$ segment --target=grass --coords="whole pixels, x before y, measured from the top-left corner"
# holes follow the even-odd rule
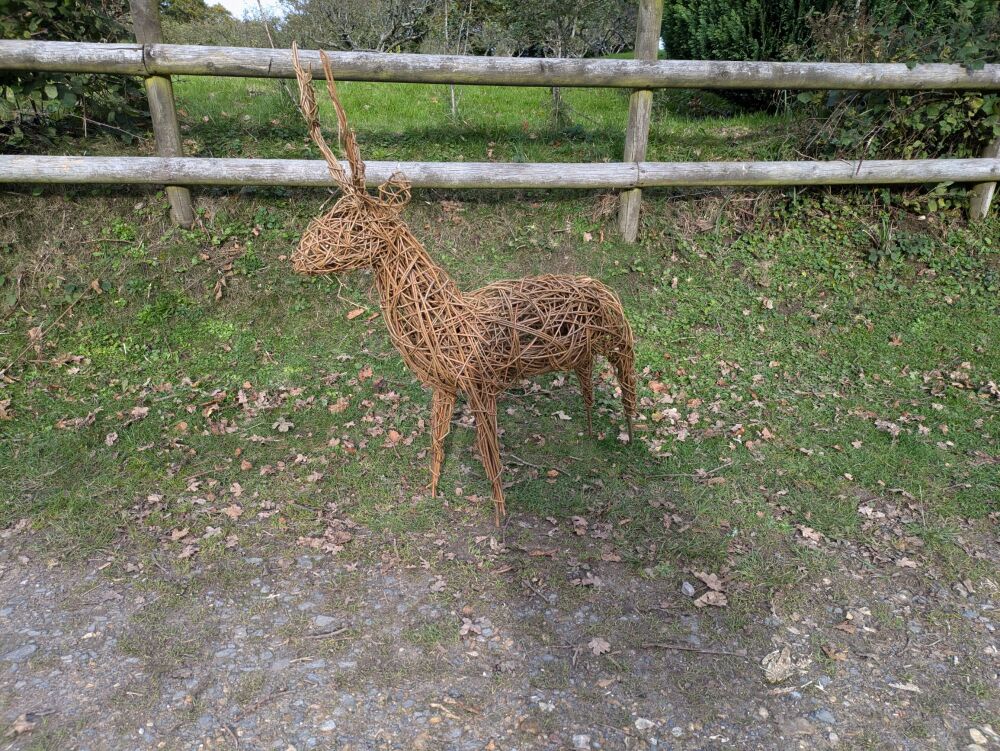
[[[457,86],[457,117],[452,117],[448,86],[424,84],[378,84],[344,81],[337,88],[366,158],[376,160],[453,161],[603,161],[617,159],[623,150],[628,108],[627,91],[607,89],[565,89],[562,93],[566,118],[560,122],[553,119],[551,94],[544,88]],[[279,82],[192,77],[179,79],[175,86],[183,131],[193,154],[221,156],[319,157],[318,151],[303,137],[300,116]],[[658,115],[651,126],[649,160],[675,160],[777,158],[787,147],[788,120],[760,113],[736,114],[714,95],[664,90],[656,94],[654,106]],[[334,129],[336,120],[324,90],[317,93],[323,123]],[[697,117],[677,115],[682,111],[703,113]]]
[[[607,227],[597,195],[417,192],[406,216],[434,256],[467,288],[516,274],[556,271],[598,276],[620,292],[638,337],[644,417],[634,446],[617,442],[620,414],[611,379],[600,380],[596,440],[582,434],[583,411],[572,379],[538,378],[544,393],[517,391],[501,404],[511,509],[534,518],[585,516],[591,524],[611,524],[607,544],[640,574],[680,579],[685,568],[728,570],[739,585],[730,605],[734,624],[771,595],[830,565],[822,550],[804,546],[803,529],[899,554],[942,556],[957,575],[973,566],[954,531],[997,512],[998,401],[987,392],[1000,371],[996,328],[1000,223],[968,228],[956,216],[917,221],[865,192],[811,191],[786,194],[648,192],[641,245],[623,245]],[[0,527],[25,518],[65,550],[78,553],[127,543],[177,559],[192,542],[203,559],[226,556],[228,540],[318,538],[331,517],[347,517],[418,564],[407,538],[465,526],[490,533],[488,490],[472,452],[473,430],[453,430],[439,500],[425,497],[428,395],[415,384],[390,346],[365,276],[310,280],[292,274],[286,257],[326,196],[291,190],[204,191],[198,197],[203,227],[191,232],[169,227],[163,194],[109,189],[50,190],[8,197],[0,267],[6,299],[0,345],[5,361],[27,348],[0,391],[11,419],[0,422]],[[619,155],[627,103],[618,91],[567,90],[570,124],[552,125],[546,90],[465,87],[453,122],[445,86],[344,84],[341,91],[367,159],[421,159],[596,160]],[[176,87],[189,154],[316,157],[276,82],[180,78]],[[658,96],[652,136],[652,159],[775,158],[783,153],[788,124],[776,116],[711,114],[722,106],[682,92]],[[897,225],[905,252],[880,255],[871,238],[885,215]],[[433,644],[439,637],[432,622],[406,636],[413,644]]]

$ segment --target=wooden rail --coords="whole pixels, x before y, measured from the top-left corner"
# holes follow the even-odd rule
[[[653,162],[619,163],[365,162],[368,185],[377,186],[398,171],[404,173],[415,187],[436,188],[517,189],[627,189],[678,186],[731,186],[905,184],[947,182],[985,183],[1000,180],[1000,158],[845,161],[684,162],[674,163]],[[51,183],[136,184],[329,186],[333,184],[323,160],[44,156],[0,156],[0,183]]]
[[[339,80],[358,81],[562,87],[762,89],[921,90],[1000,90],[1000,65],[992,64],[975,71],[953,64],[921,64],[910,68],[903,64],[878,64],[599,59],[566,59],[351,52],[330,52],[331,63]],[[21,40],[0,40],[0,70],[107,73],[143,75],[201,75],[274,78],[294,78],[290,51],[265,48],[244,48],[157,44],[107,44]],[[303,61],[312,65],[315,78],[323,77],[316,51],[301,51]]]
[[[987,65],[976,71],[952,64],[884,64],[736,62],[658,60],[551,59],[343,52],[329,53],[338,79],[352,81],[575,87],[633,88],[624,162],[610,164],[370,163],[369,181],[378,184],[399,168],[418,186],[448,188],[612,188],[625,190],[618,221],[625,239],[634,239],[638,226],[641,187],[735,185],[910,184],[950,181],[975,183],[970,202],[970,219],[985,218],[1000,174],[999,139],[978,159],[841,162],[653,163],[644,161],[652,88],[907,90],[1000,90],[1000,65]],[[290,160],[193,159],[180,157],[180,142],[168,76],[183,75],[295,78],[289,50],[159,44],[157,0],[130,0],[149,16],[136,24],[137,38],[145,44],[106,44],[0,39],[0,71],[80,72],[142,75],[146,80],[159,158],[65,157],[0,157],[0,183],[100,183],[167,184],[175,221],[186,225],[194,215],[184,185],[264,185],[321,186],[331,184],[321,162]],[[637,57],[656,57],[649,48],[662,0],[641,0]],[[304,51],[299,54],[318,78],[323,76],[317,52]]]

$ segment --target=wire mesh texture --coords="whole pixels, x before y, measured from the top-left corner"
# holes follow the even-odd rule
[[[291,260],[296,271],[307,274],[330,274],[371,267],[392,342],[413,374],[433,391],[431,417],[431,495],[436,496],[447,436],[458,392],[465,394],[476,421],[478,450],[491,485],[497,525],[506,514],[497,426],[497,397],[524,377],[555,371],[574,371],[578,377],[587,415],[588,433],[592,433],[593,380],[593,356],[602,355],[616,368],[630,439],[636,407],[636,384],[633,334],[618,296],[600,281],[582,276],[546,275],[501,281],[464,293],[430,256],[403,219],[402,210],[410,199],[410,186],[404,175],[397,173],[371,194],[365,188],[365,166],[339,98],[327,54],[320,53],[327,89],[336,112],[339,137],[350,170],[343,167],[323,138],[311,72],[301,66],[296,45],[292,44],[293,62],[299,87],[301,108],[311,136],[323,155],[333,179],[343,193],[330,211],[309,223]]]

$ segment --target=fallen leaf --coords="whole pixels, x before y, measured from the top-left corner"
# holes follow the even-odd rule
[[[798,530],[803,538],[815,542],[821,541],[823,534],[810,527],[803,525],[798,525]]]
[[[920,565],[915,561],[906,557],[901,557],[894,562],[897,567],[917,569]]]
[[[531,557],[554,557],[557,551],[557,548],[536,548],[528,551],[528,555]]]
[[[178,541],[188,535],[190,530],[186,527],[182,529],[174,529],[170,534],[170,539],[173,541]]]
[[[727,606],[728,602],[726,595],[721,592],[713,590],[709,590],[694,601],[694,605],[699,608],[708,606],[721,607]]]
[[[762,659],[761,665],[764,670],[766,680],[771,683],[778,683],[792,676],[795,672],[795,666],[791,658],[790,648],[786,645],[782,649],[771,652]]]
[[[290,428],[294,427],[294,423],[290,422],[286,418],[282,416],[277,421],[272,424],[272,427],[282,433],[289,432]]]
[[[0,420],[9,420],[13,419],[13,412],[10,407],[12,400],[9,398],[4,400],[0,400]]]
[[[847,652],[836,648],[834,644],[824,644],[821,648],[822,651],[829,659],[837,661],[846,661],[847,657]]]
[[[694,572],[694,576],[700,580],[711,589],[720,592],[724,591],[725,587],[720,578],[715,573],[698,572]]]
[[[243,513],[243,508],[237,504],[231,504],[220,511],[231,519],[235,520],[240,518]]]
[[[6,734],[6,737],[15,737],[19,735],[25,734],[33,730],[38,724],[36,719],[34,713],[23,713],[16,718],[13,724]]]
[[[905,683],[893,683],[887,684],[891,687],[903,691],[920,694],[922,691],[918,686],[911,682]]]
[[[348,312],[346,316],[347,320],[352,320],[363,314],[366,310],[363,308],[356,308]]]
[[[118,440],[118,436],[117,432],[112,431],[106,435],[104,443],[109,447],[113,446]]]
[[[611,646],[609,642],[600,637],[595,637],[589,642],[587,646],[595,656],[610,652]]]
[[[446,587],[446,582],[442,577],[437,577],[430,585],[430,591],[435,592],[442,592]]]

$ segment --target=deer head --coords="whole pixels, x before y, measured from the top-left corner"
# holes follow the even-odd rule
[[[338,127],[338,139],[348,161],[349,173],[335,156],[323,137],[312,80],[311,68],[307,70],[300,64],[297,45],[292,43],[292,58],[300,93],[300,105],[312,139],[322,153],[331,176],[343,194],[330,211],[310,222],[302,236],[298,247],[292,257],[293,266],[297,272],[313,274],[338,273],[372,266],[388,250],[402,222],[398,212],[410,199],[409,184],[401,174],[397,173],[379,187],[377,195],[368,194],[365,182],[365,165],[361,158],[355,134],[348,124],[345,112],[339,99],[329,59],[325,52],[319,51],[326,82],[327,90],[336,112]]]

